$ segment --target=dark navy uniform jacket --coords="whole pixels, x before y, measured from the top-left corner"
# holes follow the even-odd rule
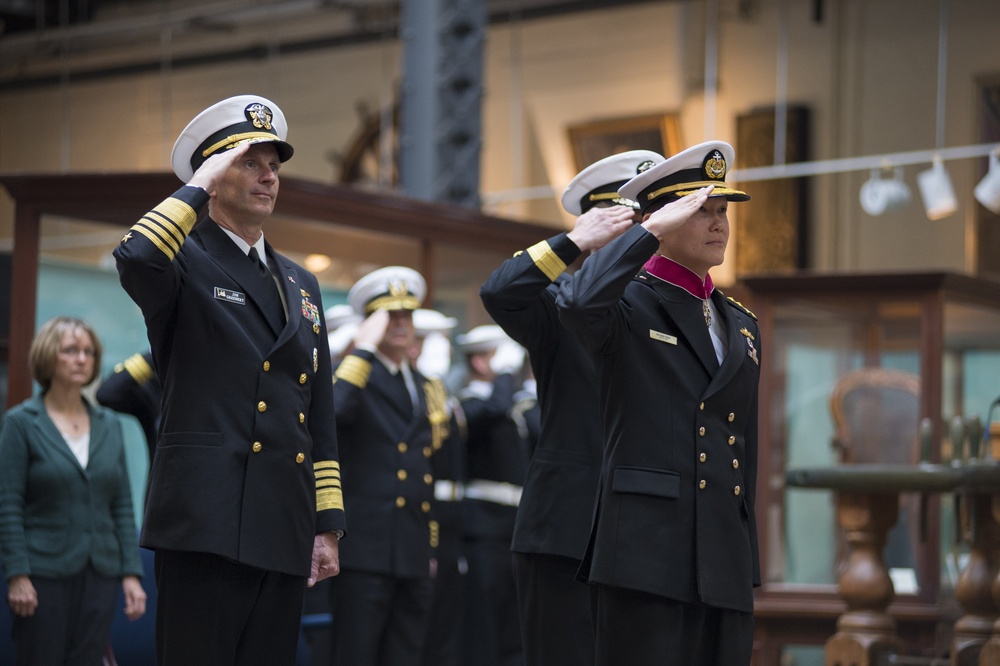
[[[346,528],[340,484],[330,359],[319,286],[314,276],[266,246],[268,263],[279,277],[287,304],[286,323],[267,320],[261,305],[278,294],[264,289],[265,283],[249,258],[209,217],[196,225],[197,211],[207,203],[208,195],[200,188],[185,186],[144,216],[124,237],[115,252],[121,283],[143,313],[157,374],[163,384],[164,401],[140,541],[147,548],[214,553],[254,567],[303,576],[309,572],[315,534]]]
[[[402,578],[429,578],[431,553],[430,515],[434,494],[434,481],[430,459],[434,451],[433,419],[446,425],[445,394],[438,383],[431,383],[416,371],[412,370],[419,405],[415,409],[401,375],[395,375],[369,350],[355,350],[346,356],[338,367],[334,387],[337,404],[337,425],[342,456],[343,478],[347,509],[352,517],[352,538],[340,546],[340,562],[343,569],[375,573]]]
[[[491,276],[480,290],[482,301],[493,320],[528,351],[538,389],[538,399],[541,409],[541,434],[532,455],[514,529],[512,549],[517,552],[547,554],[582,559],[590,533],[593,506],[597,490],[602,450],[600,411],[598,405],[596,372],[590,355],[576,337],[559,320],[555,302],[559,284],[568,280],[564,269],[581,255],[579,248],[562,233],[508,259]]]
[[[699,300],[683,290],[640,271],[645,261],[658,249],[657,239],[638,225],[587,259],[559,298],[560,316],[596,355],[607,450],[594,528],[581,571],[593,582],[642,591],[680,601],[750,612],[753,608],[752,588],[760,583],[754,500],[756,488],[759,356],[760,338],[756,320],[750,313],[715,290],[711,298],[724,324],[728,346],[721,367],[716,359]]]

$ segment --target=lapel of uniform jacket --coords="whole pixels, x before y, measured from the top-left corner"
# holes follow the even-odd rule
[[[719,365],[698,299],[680,288],[648,275],[642,280],[651,286],[660,297],[659,306],[664,315],[675,325],[682,338],[688,341],[698,359],[711,376],[718,371]]]
[[[736,373],[746,359],[746,346],[744,342],[744,336],[739,333],[740,324],[732,307],[730,307],[725,296],[717,288],[712,295],[713,304],[721,319],[727,335],[727,350],[719,371],[714,375],[707,392],[706,397],[728,383]]]
[[[382,397],[382,401],[390,406],[400,416],[404,423],[409,424],[413,418],[413,406],[400,371],[394,376],[385,365],[376,357],[373,363],[377,370],[373,366],[373,375],[369,382]]]
[[[301,324],[299,317],[307,318],[309,327],[320,326],[320,314],[318,308],[317,295],[306,292],[300,284],[298,272],[295,266],[283,256],[277,253],[265,238],[265,245],[269,264],[277,278],[284,295],[286,307],[286,324],[282,331],[276,344],[280,345],[287,341],[296,331],[297,326]]]
[[[267,314],[262,304],[268,302],[271,296],[265,292],[267,285],[261,279],[254,265],[230,237],[210,218],[205,218],[194,230],[209,255],[214,259],[218,266],[238,283],[246,292],[248,299],[277,337],[281,332],[281,327],[276,325]],[[275,290],[273,298],[279,297]]]
[[[39,396],[33,399],[32,409],[34,417],[34,427],[38,437],[38,441],[40,446],[51,450],[68,461],[82,474],[86,473],[60,432],[48,415],[42,397]],[[93,440],[93,431],[90,436]]]

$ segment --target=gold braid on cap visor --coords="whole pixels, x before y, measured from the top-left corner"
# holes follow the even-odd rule
[[[606,192],[608,193],[594,194],[589,195],[588,200],[592,202],[603,201],[611,201],[615,204],[630,207],[634,207],[637,205],[632,200],[622,197],[617,192]]]
[[[229,149],[234,148],[240,143],[245,141],[260,140],[275,141],[280,141],[279,137],[272,133],[264,132],[248,132],[228,136],[202,151],[202,156],[207,158],[221,148],[225,148]]]
[[[723,181],[701,181],[677,184],[658,189],[652,192],[647,195],[647,200],[652,201],[661,196],[667,194],[674,194],[679,197],[685,196],[699,189],[711,185],[715,186],[710,196],[730,195],[732,194],[745,195],[744,192],[729,188]]]
[[[417,310],[420,306],[420,302],[417,297],[411,294],[405,294],[397,295],[390,294],[373,299],[365,307],[365,314],[367,315],[379,310]]]

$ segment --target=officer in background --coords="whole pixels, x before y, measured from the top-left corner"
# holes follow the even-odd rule
[[[426,666],[464,666],[463,642],[465,637],[466,592],[468,566],[464,551],[461,510],[466,476],[466,445],[467,429],[463,413],[456,397],[447,394],[446,408],[447,422],[436,427],[445,427],[448,431],[435,439],[434,454],[431,459],[434,477],[434,500],[431,513],[431,542],[434,552],[432,571],[434,586],[431,614],[422,662]],[[432,382],[439,384],[442,393],[447,393],[443,382],[451,367],[451,348],[450,335],[458,321],[433,310],[419,309],[414,312],[416,341],[411,356],[412,363]]]
[[[597,512],[582,571],[597,588],[596,665],[652,666],[669,663],[709,666],[749,666],[753,641],[753,588],[760,583],[755,511],[760,333],[754,315],[716,290],[708,270],[723,262],[729,235],[729,203],[749,200],[749,196],[728,186],[724,179],[735,158],[733,148],[724,142],[712,141],[690,148],[633,177],[618,193],[640,204],[644,220],[588,258],[556,299],[562,319],[595,356],[606,443]]]
[[[276,252],[263,235],[278,196],[280,166],[293,155],[283,112],[271,101],[256,95],[237,95],[213,105],[194,118],[179,135],[172,152],[172,168],[185,185],[134,224],[114,251],[121,284],[143,313],[155,369],[164,389],[162,420],[151,469],[140,545],[155,550],[157,657],[160,664],[294,664],[304,588],[338,571],[338,539],[346,528],[340,484],[329,355],[318,281],[312,274]],[[199,211],[207,205],[209,214],[199,222]]]
[[[420,663],[432,601],[430,512],[435,490],[431,458],[445,431],[438,426],[446,423],[444,392],[412,367],[409,354],[415,343],[413,313],[425,298],[426,286],[421,275],[409,267],[392,266],[379,269],[360,279],[350,290],[347,299],[356,312],[366,317],[357,330],[352,351],[346,354],[336,370],[334,388],[346,510],[352,514],[352,535],[341,550],[341,574],[331,585],[333,616],[331,647],[334,666],[402,666]]]
[[[150,462],[152,462],[160,419],[162,394],[162,387],[152,367],[152,352],[147,352],[134,354],[115,366],[112,373],[103,379],[95,395],[97,401],[102,405],[121,413],[130,415],[136,418],[144,434],[146,440]]]
[[[512,340],[496,324],[474,328],[456,340],[468,364],[469,382],[458,394],[468,427],[468,477],[463,504],[465,544],[469,567],[467,664],[504,666],[523,663],[510,546],[515,519],[529,460],[528,444],[521,436],[511,415],[514,394],[524,362],[524,349]]]
[[[655,152],[639,150],[608,157],[584,169],[567,186],[561,198],[564,209],[577,216],[573,229],[541,242],[505,261],[479,290],[485,308],[504,331],[527,349],[539,393],[539,407],[524,414],[539,417],[541,431],[532,458],[514,529],[512,545],[526,666],[593,664],[594,646],[590,590],[576,578],[589,536],[602,456],[603,439],[597,395],[597,379],[591,355],[559,320],[555,302],[559,287],[570,279],[567,267],[629,229],[635,216],[633,202],[620,198],[616,190],[639,172],[665,159]]]

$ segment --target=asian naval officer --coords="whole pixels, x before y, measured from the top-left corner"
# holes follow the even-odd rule
[[[292,665],[295,659],[305,586],[338,573],[338,540],[346,528],[341,489],[330,364],[319,285],[314,276],[274,250],[262,231],[275,206],[281,165],[293,156],[284,115],[274,102],[256,95],[239,95],[214,104],[195,117],[179,135],[172,152],[172,168],[185,185],[145,215],[125,235],[114,252],[122,286],[143,312],[155,371],[163,386],[162,416],[150,475],[140,544],[155,551],[157,662],[162,666],[237,664]],[[207,203],[208,216],[197,220]]]
[[[758,385],[761,341],[756,319],[748,310],[715,290],[709,271],[723,262],[729,236],[728,205],[750,197],[726,184],[725,177],[735,158],[728,143],[712,141],[689,148],[629,180],[618,193],[640,204],[643,221],[588,258],[557,298],[561,318],[595,356],[606,449],[594,526],[581,572],[597,587],[596,664],[746,666],[751,662],[753,635],[753,589],[760,581],[754,500],[757,468]]]

